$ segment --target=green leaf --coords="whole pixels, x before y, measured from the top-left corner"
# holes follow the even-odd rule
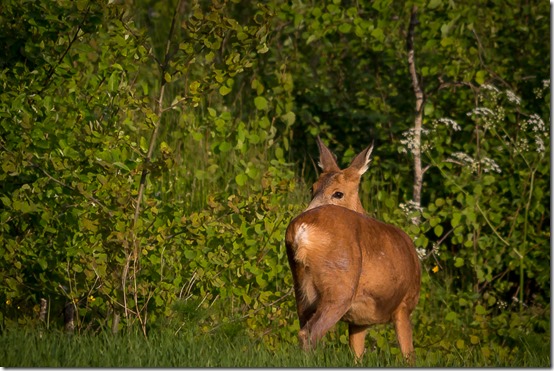
[[[147,139],[144,137],[140,137],[139,141],[139,145],[142,152],[143,150],[143,153],[147,153],[149,146]]]
[[[383,41],[385,37],[383,30],[380,28],[376,28],[371,32],[371,36],[378,40],[379,41]]]
[[[43,270],[46,270],[48,266],[46,259],[43,257],[38,257],[36,260],[39,264]]]
[[[255,279],[260,288],[265,288],[268,284],[266,280],[260,275],[257,275]]]
[[[296,120],[296,116],[294,112],[290,111],[280,117],[284,120],[283,121],[288,125],[286,126],[290,126],[294,124]]]
[[[312,34],[307,38],[306,43],[306,45],[308,45],[314,41],[318,39],[318,36],[314,34]]]
[[[196,251],[192,250],[185,250],[185,252],[184,254],[186,259],[194,259],[197,255]]]
[[[465,341],[462,339],[458,339],[456,342],[456,347],[461,350],[465,349]]]
[[[485,315],[487,314],[487,310],[481,305],[477,305],[475,308],[476,315],[477,314],[481,315]]]
[[[11,207],[12,201],[11,203],[11,199],[5,196],[1,196],[0,199],[3,202],[4,206],[9,207]]]
[[[200,132],[192,132],[191,134],[194,140],[198,142],[202,140],[203,138],[203,134]]]
[[[197,81],[192,81],[189,86],[190,92],[192,94],[197,94],[201,84]]]
[[[346,34],[350,32],[352,28],[352,25],[348,23],[344,23],[340,25],[338,29],[339,29],[340,32]]]
[[[225,153],[226,152],[230,151],[232,148],[232,147],[231,143],[227,142],[222,142],[219,146],[220,151]]]
[[[264,54],[268,52],[269,50],[269,49],[266,43],[261,44],[263,45],[258,46],[257,51],[260,54]]]
[[[119,74],[121,74],[117,71],[114,71],[110,76],[108,80],[108,87],[110,91],[114,92],[118,90],[119,86]]]
[[[236,183],[240,186],[244,186],[247,182],[248,180],[248,176],[244,173],[240,173],[242,174],[238,174],[235,178]]]
[[[424,111],[425,115],[432,115],[435,109],[433,104],[431,102],[427,102],[424,106]]]
[[[443,228],[442,225],[439,224],[434,227],[434,232],[437,237],[440,237],[441,236],[443,232]]]
[[[454,266],[459,268],[463,266],[464,264],[464,259],[462,258],[457,257],[455,260]]]
[[[445,316],[445,320],[448,321],[453,321],[457,319],[457,313],[452,311],[446,314],[448,315]]]
[[[427,6],[430,9],[434,9],[436,8],[442,4],[442,0],[430,0]]]
[[[453,228],[456,228],[460,223],[462,214],[457,212],[455,213],[454,213],[451,220],[451,224]]]
[[[120,162],[114,162],[113,165],[128,172],[130,172],[131,171],[128,166],[127,167],[124,163]]]
[[[475,81],[480,85],[484,84],[485,82],[486,71],[480,70],[476,73],[475,77]]]
[[[219,93],[223,96],[229,94],[232,90],[233,89],[225,85],[222,85],[219,90]]]
[[[267,101],[264,97],[260,96],[258,96],[254,98],[254,102],[255,106],[258,110],[266,110],[268,106],[268,102]]]
[[[275,155],[278,160],[283,161],[284,161],[284,152],[282,148],[281,147],[277,147],[275,150]]]
[[[270,127],[271,124],[267,116],[265,116],[260,119],[259,124],[262,129],[266,129]]]

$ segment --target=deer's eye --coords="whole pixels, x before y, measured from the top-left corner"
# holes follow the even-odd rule
[[[338,192],[334,192],[332,196],[334,198],[338,199],[342,199],[344,195],[342,192],[336,191]]]

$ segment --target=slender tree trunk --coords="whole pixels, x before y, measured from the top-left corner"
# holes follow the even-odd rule
[[[112,321],[111,330],[113,334],[115,334],[117,333],[119,328],[118,328],[120,320],[120,314],[114,311],[114,312],[112,316]]]
[[[76,304],[71,301],[66,303],[64,310],[64,323],[65,331],[73,334],[75,326],[74,322],[75,314],[75,305]]]
[[[46,323],[47,305],[47,301],[45,298],[41,298],[40,301],[40,306],[39,319],[42,323]]]
[[[414,160],[414,180],[412,201],[416,207],[421,207],[421,198],[423,179],[423,173],[421,157],[421,135],[423,120],[423,116],[424,94],[417,75],[414,48],[414,34],[415,28],[418,23],[417,18],[417,6],[413,6],[411,13],[410,21],[408,31],[407,43],[409,71],[416,100],[415,111],[416,115],[414,121],[414,136],[413,134],[414,146],[413,152]],[[412,221],[417,224],[419,221],[419,217]]]

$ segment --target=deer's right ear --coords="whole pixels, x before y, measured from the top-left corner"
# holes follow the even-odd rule
[[[340,171],[340,169],[333,154],[324,144],[321,140],[319,136],[317,138],[317,142],[319,150],[320,158],[319,166],[322,168],[323,172]]]
[[[368,168],[371,161],[370,157],[373,149],[373,143],[363,151],[357,155],[351,163],[349,167],[350,168],[355,169],[356,171],[360,176],[366,172]]]

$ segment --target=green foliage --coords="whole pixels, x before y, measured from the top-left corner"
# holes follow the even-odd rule
[[[199,333],[241,334],[261,341],[272,350],[295,344],[298,325],[283,241],[286,224],[303,210],[316,169],[314,135],[322,135],[346,161],[374,139],[376,147],[371,166],[361,186],[362,202],[374,216],[404,228],[414,239],[424,265],[422,295],[414,317],[418,356],[428,355],[428,365],[458,365],[457,358],[440,358],[455,351],[475,356],[477,364],[497,365],[495,357],[515,359],[514,344],[549,342],[550,310],[550,197],[549,130],[549,64],[543,61],[549,50],[542,34],[548,32],[547,4],[492,1],[488,6],[447,2],[329,1],[317,4],[274,1],[245,6],[245,2],[168,1],[36,1],[23,3],[7,0],[2,8],[0,79],[0,273],[1,329],[17,323],[39,326],[40,298],[49,300],[47,326],[59,327],[66,302],[76,307],[78,332],[107,328],[149,331],[168,325],[178,333],[184,322],[197,321]],[[416,64],[425,93],[422,154],[425,168],[422,205],[411,204],[414,99],[406,61],[406,29],[413,4],[419,8],[415,39]],[[379,355],[398,354],[393,329],[379,326],[371,331]],[[326,345],[347,343],[344,326],[337,326]]]

